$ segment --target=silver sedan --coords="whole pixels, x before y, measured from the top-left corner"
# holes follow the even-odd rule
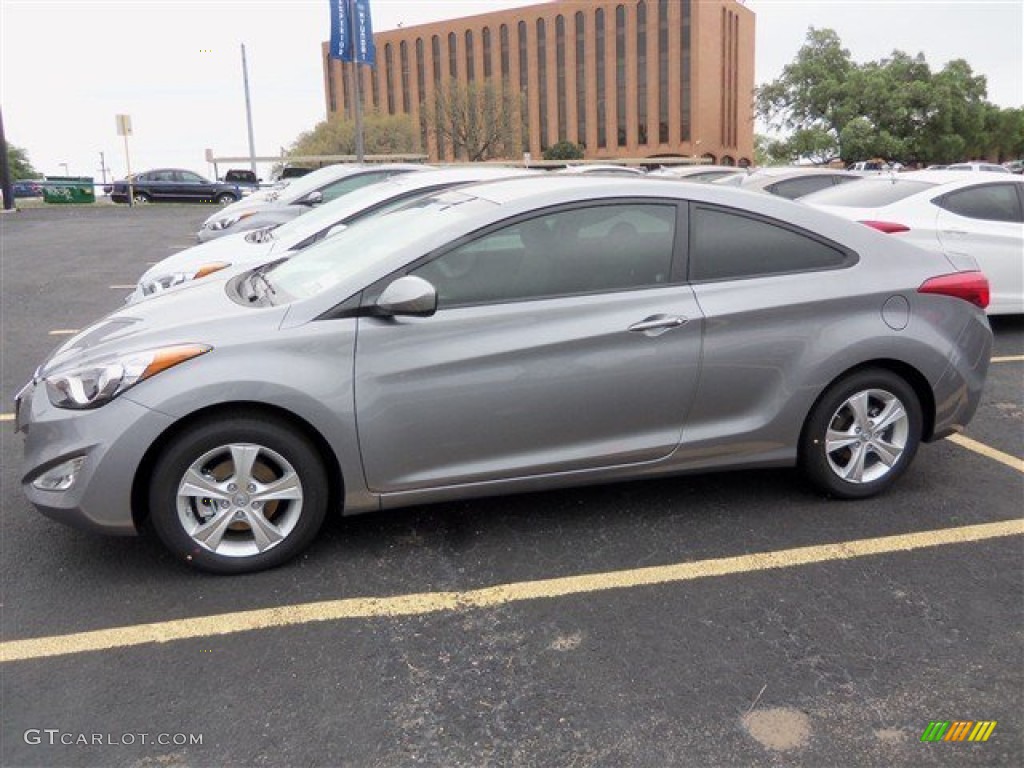
[[[193,566],[216,572],[243,572],[279,565],[309,546],[327,514],[351,514],[421,503],[707,470],[799,466],[813,485],[834,498],[862,498],[884,491],[907,470],[920,445],[963,429],[977,408],[987,369],[992,337],[984,311],[988,288],[983,275],[861,225],[775,197],[673,181],[557,176],[491,182],[438,193],[362,222],[276,266],[207,279],[109,315],[56,350],[17,397],[18,429],[25,434],[24,491],[40,511],[58,520],[108,533],[131,534],[147,523],[172,552]]]

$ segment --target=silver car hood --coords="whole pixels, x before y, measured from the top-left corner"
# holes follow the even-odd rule
[[[267,260],[277,242],[273,240],[261,243],[248,242],[245,238],[250,232],[239,232],[182,250],[158,262],[147,270],[139,279],[140,283],[179,272],[189,272],[211,263],[221,262],[231,264],[250,263]]]
[[[215,346],[240,334],[252,339],[253,334],[270,333],[277,329],[288,312],[289,306],[269,306],[245,305],[229,295],[233,275],[225,278],[211,278],[197,281],[173,291],[115,311],[77,334],[55,350],[40,368],[40,376],[56,369],[129,353],[175,344],[198,343]]]

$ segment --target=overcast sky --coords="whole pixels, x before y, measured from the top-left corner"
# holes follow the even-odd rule
[[[8,141],[26,149],[36,170],[51,175],[69,174],[100,177],[100,151],[117,177],[125,172],[124,146],[115,129],[115,113],[131,114],[134,131],[130,144],[133,169],[180,166],[210,175],[203,151],[209,147],[219,156],[248,154],[239,44],[247,45],[257,154],[274,155],[325,117],[320,43],[329,36],[329,0],[137,0],[117,2],[90,0],[0,0],[0,103]],[[1024,2],[1016,0],[903,1],[899,0],[748,0],[756,15],[756,83],[776,78],[801,45],[809,26],[834,28],[856,61],[876,60],[898,49],[914,54],[922,51],[934,71],[953,58],[965,58],[976,73],[987,76],[989,100],[1003,107],[1024,105]],[[370,0],[375,31],[534,3],[520,0]]]

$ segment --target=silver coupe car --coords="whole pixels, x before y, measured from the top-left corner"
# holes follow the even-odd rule
[[[494,181],[430,195],[357,224],[277,265],[204,280],[113,313],[62,345],[38,370],[16,399],[17,427],[25,436],[24,492],[41,512],[61,521],[107,533],[131,534],[148,525],[174,554],[195,567],[228,574],[283,564],[310,544],[327,515],[359,513],[421,503],[709,470],[799,466],[816,488],[833,497],[860,498],[884,491],[906,471],[920,445],[962,430],[978,407],[993,340],[986,317],[987,281],[971,265],[896,240],[861,224],[775,197],[673,181],[566,175]]]

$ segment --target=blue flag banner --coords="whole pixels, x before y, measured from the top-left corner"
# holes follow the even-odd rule
[[[331,57],[347,62],[353,61],[372,64],[375,58],[375,49],[369,4],[369,0],[329,0],[331,11],[331,33],[329,49]]]

